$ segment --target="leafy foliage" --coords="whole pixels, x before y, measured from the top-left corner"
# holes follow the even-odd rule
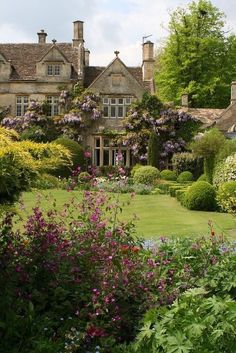
[[[226,160],[221,163],[218,164],[215,169],[214,174],[213,180],[213,184],[215,187],[219,187],[222,183],[230,181],[236,181],[236,153],[231,156],[227,157]]]
[[[157,70],[155,79],[158,87],[158,92],[161,100],[165,102],[173,102],[177,105],[179,105],[182,93],[187,93],[189,97],[190,106],[195,107],[207,107],[224,108],[229,104],[230,98],[230,85],[236,69],[235,63],[236,39],[235,35],[228,35],[225,31],[224,27],[225,23],[225,15],[208,0],[198,0],[196,1],[191,1],[186,8],[178,8],[172,12],[169,24],[169,37],[157,56]]]
[[[160,173],[158,169],[154,167],[150,166],[142,166],[136,170],[133,178],[134,182],[135,183],[148,185],[149,184],[153,184],[155,180],[159,178],[160,177]]]
[[[187,189],[183,202],[186,207],[191,210],[214,211],[216,208],[216,194],[214,189],[212,185],[207,182],[203,181],[198,181],[194,183]]]
[[[193,174],[189,171],[184,171],[178,175],[177,182],[180,183],[186,182],[193,181]]]
[[[172,162],[174,170],[176,170],[177,174],[179,174],[185,171],[191,171],[195,178],[199,177],[203,171],[203,159],[200,157],[196,157],[193,153],[189,152],[181,152],[183,153],[178,153],[174,154],[172,158]]]
[[[195,141],[191,143],[191,147],[195,155],[199,157],[203,157],[204,159],[204,173],[206,174],[207,180],[211,184],[213,180],[213,175],[215,164],[216,157],[225,141],[226,140],[223,134],[218,129],[214,128],[208,131],[207,131],[196,139],[195,140]]]
[[[73,170],[77,167],[79,166],[83,168],[85,163],[84,154],[84,150],[82,146],[77,142],[68,138],[62,137],[59,138],[53,141],[53,144],[57,145],[62,146],[70,151],[71,157],[71,162],[72,162],[70,166],[58,166],[58,167],[53,173],[57,176],[63,177],[67,177],[71,175],[72,171]]]
[[[6,133],[3,128],[0,131],[0,203],[11,203],[17,200],[21,192],[29,188],[33,179],[37,178],[37,174],[51,170],[62,164],[66,165],[70,163],[70,154],[67,149],[49,143],[47,144],[37,143],[30,141],[23,141],[21,142],[12,140],[11,137],[15,138],[17,136],[9,131]]]
[[[160,175],[161,179],[168,180],[176,181],[177,177],[177,175],[175,171],[170,170],[166,169],[167,170],[162,170],[160,173]]]
[[[217,192],[217,199],[218,203],[223,210],[229,213],[236,215],[236,181],[231,181],[221,184]]]

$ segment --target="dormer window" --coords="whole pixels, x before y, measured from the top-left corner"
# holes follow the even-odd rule
[[[47,75],[50,76],[60,76],[61,70],[61,66],[59,65],[53,64],[51,64],[47,66]]]

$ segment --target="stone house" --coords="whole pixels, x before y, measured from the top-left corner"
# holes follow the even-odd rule
[[[102,98],[103,114],[98,126],[93,127],[85,139],[84,144],[90,147],[93,152],[93,161],[96,166],[109,165],[114,165],[118,147],[113,145],[104,131],[121,129],[121,121],[130,105],[134,100],[141,99],[146,90],[153,94],[155,90],[153,77],[154,63],[154,45],[149,40],[142,45],[142,67],[127,67],[121,60],[117,50],[113,61],[106,67],[89,66],[89,50],[84,47],[83,21],[74,21],[73,26],[73,38],[71,43],[59,43],[54,39],[51,44],[46,42],[47,34],[43,29],[38,34],[38,42],[22,44],[0,44],[0,107],[10,106],[12,116],[23,116],[31,100],[42,101],[46,100],[50,107],[49,115],[54,116],[60,114],[59,96],[61,88],[71,89],[75,83],[79,83],[90,91],[100,94]],[[122,151],[125,163],[129,167],[131,159],[130,151],[120,147]]]

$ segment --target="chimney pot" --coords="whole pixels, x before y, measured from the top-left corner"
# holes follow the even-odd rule
[[[187,93],[183,93],[181,97],[181,106],[184,107],[188,107],[189,104],[188,99],[188,94]]]
[[[143,61],[142,65],[143,77],[143,81],[149,81],[153,79],[154,71],[154,62],[155,64],[154,55],[154,44],[150,41],[146,41],[148,42],[143,43]]]
[[[231,86],[231,104],[235,103],[236,101],[236,81],[232,81]]]
[[[73,41],[73,46],[75,47],[79,47],[79,44],[82,43],[82,44],[84,43],[83,32],[83,23],[85,22],[77,20],[79,21],[73,21],[74,27],[74,37],[72,41]]]
[[[43,31],[45,30],[43,29],[41,29],[40,32],[36,33],[38,34],[38,43],[45,44],[43,43],[47,43],[46,42],[47,33]]]

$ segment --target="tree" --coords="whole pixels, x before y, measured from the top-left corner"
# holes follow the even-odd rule
[[[206,174],[207,180],[208,182],[212,184],[213,178],[213,174],[217,155],[224,144],[226,140],[224,136],[218,129],[214,128],[204,133],[204,135],[197,139],[190,145],[195,155],[199,157],[203,157],[204,159],[204,173]]]
[[[158,139],[158,137],[156,133],[152,132],[149,139],[148,148],[148,165],[154,166],[155,167],[159,167],[160,153],[161,148],[160,143],[160,139]]]
[[[236,36],[231,34],[229,35],[224,31],[225,19],[225,15],[208,0],[198,0],[190,3],[186,9],[178,8],[171,14],[171,18],[169,24],[169,37],[157,57],[157,70],[155,79],[158,87],[159,96],[162,101],[172,101],[176,104],[180,104],[180,98],[183,93],[189,93],[190,106],[195,107],[208,107],[223,108],[229,105],[230,97],[230,86],[231,82],[236,76],[236,63],[235,59],[236,51]]]

